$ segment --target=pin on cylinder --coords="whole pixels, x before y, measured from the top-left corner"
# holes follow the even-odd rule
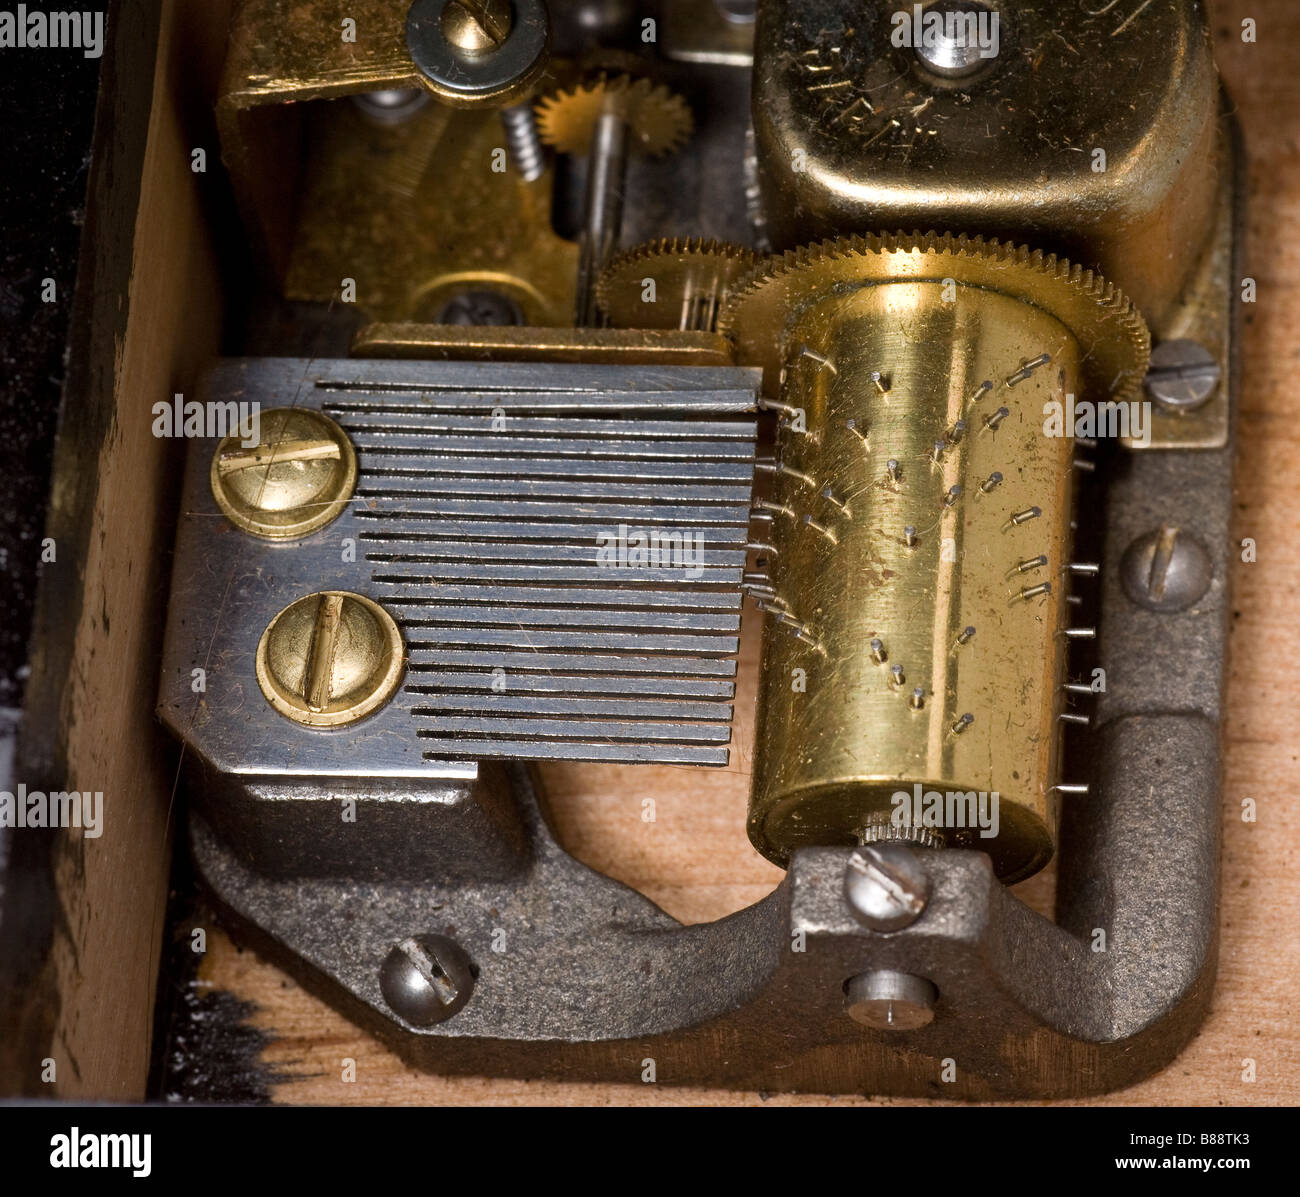
[[[905,822],[926,816],[927,795],[938,793],[942,843],[988,850],[1000,878],[1017,881],[1047,863],[1055,844],[1058,728],[1067,645],[1062,586],[1027,586],[1017,566],[1046,557],[1045,578],[1068,568],[1072,510],[1072,437],[1048,434],[1045,405],[1077,393],[1123,400],[1143,376],[1148,344],[1145,326],[1125,299],[1102,282],[1040,255],[974,239],[918,236],[850,239],[793,252],[736,284],[721,326],[736,338],[741,359],[763,365],[770,384],[794,345],[806,344],[835,370],[787,370],[780,402],[804,412],[803,431],[781,430],[781,461],[852,499],[850,515],[817,503],[816,494],[776,476],[772,501],[825,522],[833,537],[799,537],[797,519],[774,523],[773,585],[806,619],[818,653],[769,623],[764,643],[749,833],[758,851],[782,865],[799,845],[856,844],[869,826],[878,838],[882,819],[903,838],[916,838]],[[881,660],[881,642],[927,698],[919,708]],[[980,429],[996,414],[995,430],[934,446],[957,420]],[[794,668],[805,671],[806,686],[796,693],[787,682]],[[1015,524],[1012,514],[1030,509],[1039,517]],[[871,427],[868,446],[848,429]],[[872,383],[882,373],[891,379],[886,393]]]

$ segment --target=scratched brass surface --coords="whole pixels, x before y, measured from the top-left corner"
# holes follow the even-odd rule
[[[894,13],[913,8],[892,0],[762,0],[757,27],[753,108],[761,179],[773,242],[780,250],[811,239],[888,227],[952,227],[1045,245],[1098,270],[1130,296],[1157,332],[1171,318],[1214,229],[1218,177],[1227,161],[1219,134],[1217,78],[1204,6],[1197,0],[1167,0],[1141,5],[1110,0],[1000,5],[999,52],[985,73],[960,81],[939,81],[925,71],[911,48],[892,44]]]
[[[432,322],[448,299],[462,290],[489,289],[516,301],[529,325],[553,326],[571,323],[577,244],[561,239],[551,228],[552,169],[529,183],[507,162],[505,171],[492,170],[493,155],[505,145],[497,112],[454,110],[432,103],[395,129],[372,124],[349,102],[316,105],[309,167],[303,184],[300,216],[284,287],[289,298],[326,300],[337,297],[343,276],[356,280],[356,305],[374,320]]]
[[[1055,838],[1057,777],[1073,481],[1073,438],[1049,433],[1045,405],[1067,397],[1130,398],[1146,369],[1148,333],[1129,302],[1100,279],[1043,255],[963,238],[914,236],[851,239],[807,248],[760,267],[734,291],[721,320],[744,362],[758,362],[781,381],[776,462],[767,510],[772,545],[749,825],[754,847],[779,864],[799,845],[852,843],[893,814],[897,792],[997,793],[996,826],[938,826],[943,842],[986,849],[1004,881],[1020,881],[1050,860]]]

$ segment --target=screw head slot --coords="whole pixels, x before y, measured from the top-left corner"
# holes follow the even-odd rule
[[[298,539],[332,522],[342,513],[354,490],[358,474],[356,453],[344,430],[327,416],[307,408],[278,408],[260,413],[259,444],[249,447],[238,434],[221,440],[211,464],[210,483],[214,499],[223,513],[237,528],[268,540]]]
[[[358,721],[387,703],[396,691],[403,673],[403,644],[399,628],[391,615],[370,599],[350,592],[326,591],[296,600],[273,618],[260,639],[256,655],[256,676],[267,701],[281,714],[305,726],[322,728],[343,726]]]

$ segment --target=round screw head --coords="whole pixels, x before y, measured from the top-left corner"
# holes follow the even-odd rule
[[[473,54],[485,53],[499,48],[510,32],[512,18],[509,0],[449,0],[440,16],[440,29],[447,41],[462,52]]]
[[[545,0],[411,0],[406,16],[406,47],[421,76],[423,85],[444,103],[457,107],[489,107],[498,108],[529,95],[549,60],[550,24]]]
[[[219,444],[210,468],[210,485],[216,503],[226,517],[240,529],[268,540],[298,539],[332,522],[346,507],[357,481],[357,461],[354,449],[343,429],[327,416],[308,408],[277,408],[260,413],[255,446],[237,434],[225,438]]]
[[[518,304],[508,297],[497,292],[485,290],[471,290],[457,293],[446,302],[437,313],[436,322],[444,324],[474,326],[512,326],[525,324],[523,313]]]
[[[429,1026],[446,1020],[458,1012],[468,1001],[475,982],[470,961],[460,946],[448,937],[435,935],[420,935],[401,941],[390,950],[380,969],[380,988],[386,1002],[399,1017],[416,1026]]]
[[[924,978],[892,970],[876,970],[851,977],[845,984],[846,1013],[860,1024],[874,1029],[896,1031],[915,1030],[930,1023],[934,1016],[933,1007],[938,995],[934,985]]]
[[[268,702],[283,715],[305,726],[326,728],[355,723],[388,702],[399,687],[403,669],[403,642],[396,622],[382,607],[362,595],[338,591],[327,591],[307,596],[289,605],[271,620],[258,644],[255,663],[257,680]]]
[[[851,912],[857,921],[875,932],[893,932],[911,925],[924,913],[930,894],[930,879],[911,850],[903,844],[885,841],[859,847],[849,856],[844,875],[844,892]]]
[[[1219,384],[1222,372],[1219,362],[1209,350],[1195,341],[1176,339],[1159,343],[1152,351],[1145,387],[1154,400],[1167,410],[1181,412],[1192,411],[1207,402]]]
[[[1126,549],[1121,562],[1121,578],[1126,594],[1138,605],[1157,612],[1176,612],[1190,607],[1206,593],[1213,579],[1213,565],[1205,548],[1193,537],[1174,526],[1162,524],[1159,528],[1138,537]]]
[[[1001,39],[990,38],[987,44],[969,34],[970,30],[989,26],[996,19],[1000,24],[1004,17],[1002,11],[994,15],[987,5],[969,0],[940,0],[926,9],[926,16],[936,12],[943,21],[933,33],[925,27],[913,31],[916,57],[927,70],[945,78],[967,78],[989,67],[996,61]]]

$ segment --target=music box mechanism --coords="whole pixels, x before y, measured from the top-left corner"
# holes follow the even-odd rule
[[[203,400],[257,411],[255,427],[191,444],[181,507],[159,713],[186,748],[192,849],[201,876],[235,929],[421,1068],[628,1081],[653,1057],[658,1081],[778,1089],[984,1097],[1061,1097],[1115,1089],[1165,1065],[1193,1032],[1209,1000],[1216,952],[1219,748],[1228,584],[1238,160],[1201,4],[838,0],[245,0],[233,25],[217,112],[223,154],[259,283],[243,345],[208,373]],[[689,927],[566,853],[545,817],[545,762],[608,762],[634,798],[644,766],[733,769],[750,775],[748,838],[786,877],[763,901],[717,922]],[[741,623],[760,630],[752,756],[734,748]],[[1055,862],[1055,919],[1037,913],[1010,888]]]

